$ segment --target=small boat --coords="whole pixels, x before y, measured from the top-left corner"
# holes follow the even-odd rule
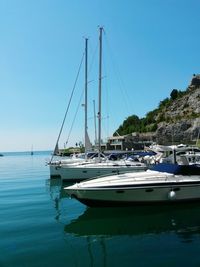
[[[32,144],[31,149],[30,155],[33,156],[34,154],[33,150],[33,146]]]
[[[75,198],[87,206],[122,206],[142,204],[174,203],[185,202],[200,200],[200,165],[189,165],[167,164],[156,164],[153,169],[141,172],[133,172],[115,175],[106,176],[81,182],[64,188],[69,196]]]

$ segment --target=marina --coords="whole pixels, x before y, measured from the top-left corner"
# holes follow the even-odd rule
[[[189,267],[200,267],[200,82],[198,34],[200,1],[75,1],[11,1],[1,1],[1,59],[0,63],[1,75],[0,84],[1,92],[0,173],[0,267]]]
[[[1,253],[0,258],[0,265],[8,267],[35,266],[39,267],[48,266],[66,266],[73,267],[78,266],[82,267],[89,266],[149,266],[200,266],[200,259],[198,255],[200,244],[199,234],[200,230],[200,203],[194,203],[181,205],[152,207],[94,208],[89,208],[75,200],[68,197],[64,189],[67,184],[62,184],[61,179],[50,179],[48,166],[44,164],[50,157],[50,152],[35,152],[31,157],[30,152],[24,153],[5,153],[0,162],[0,185],[1,204],[0,215],[1,219],[0,226],[1,237],[0,244]]]

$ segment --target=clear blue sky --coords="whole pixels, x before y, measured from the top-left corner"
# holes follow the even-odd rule
[[[0,0],[0,95],[1,99],[0,110],[0,151],[19,151],[30,150],[32,145],[35,150],[53,149],[55,144],[74,83],[84,49],[84,36],[89,37],[89,71],[88,114],[88,131],[92,142],[94,137],[93,100],[97,101],[98,79],[98,69],[94,66],[97,65],[98,51],[95,53],[98,43],[98,25],[104,26],[105,32],[103,39],[103,79],[102,94],[103,138],[111,135],[128,116],[135,114],[142,118],[149,111],[157,107],[160,101],[169,96],[173,88],[185,90],[191,80],[193,73],[199,73],[200,67],[200,19],[199,15],[200,5],[200,0],[76,0],[72,1],[66,0]],[[67,138],[84,84],[84,73],[81,71],[60,143],[61,148]],[[84,113],[83,107],[80,106],[68,145],[74,146],[76,142],[83,141]]]

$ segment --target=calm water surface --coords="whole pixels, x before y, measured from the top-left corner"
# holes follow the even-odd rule
[[[88,208],[74,199],[69,199],[66,195],[59,179],[49,180],[49,170],[45,163],[51,155],[39,152],[31,156],[27,153],[9,153],[0,158],[0,267],[32,267],[59,266],[73,267],[84,266],[88,267],[129,266],[200,266],[200,204],[194,204],[174,206],[119,208]]]

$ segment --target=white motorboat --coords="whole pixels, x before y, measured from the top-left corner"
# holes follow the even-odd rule
[[[196,164],[200,164],[200,149],[196,147],[185,146],[183,147],[172,148],[171,151],[170,155],[166,157],[167,156],[163,156],[160,160],[160,163],[173,163],[174,161],[174,152],[176,157],[176,162],[179,164],[191,164],[189,165]]]
[[[64,188],[68,195],[75,198],[81,202],[89,206],[114,206],[142,204],[173,203],[200,200],[200,165],[188,165],[166,164],[158,164],[156,166],[157,170],[149,170],[142,172],[133,172],[116,175],[102,177],[81,182]]]
[[[174,145],[170,146],[158,145],[153,145],[149,147],[151,148],[146,148],[147,150],[150,149],[150,151],[153,151],[157,154],[152,156],[148,155],[144,157],[144,160],[150,164],[161,163],[174,163],[174,153],[176,157],[176,162],[179,164],[186,164],[185,161],[187,161],[189,165],[190,164],[199,164],[200,162],[200,150],[198,147],[194,146],[189,146],[181,144],[176,146]],[[183,160],[183,156],[184,158],[184,163]]]

